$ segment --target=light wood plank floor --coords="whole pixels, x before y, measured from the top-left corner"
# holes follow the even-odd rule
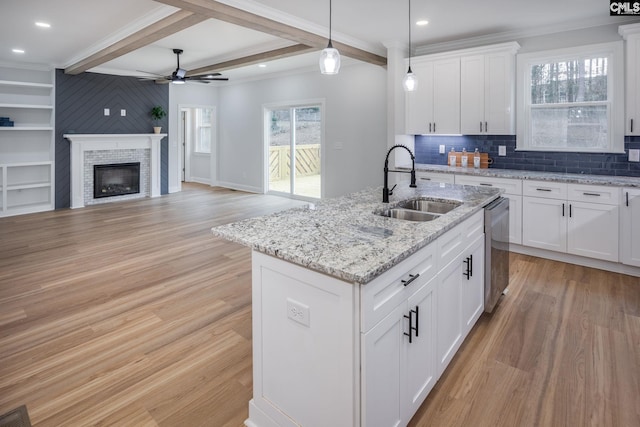
[[[300,204],[291,200],[186,184],[183,192],[152,199],[0,219],[0,414],[25,403],[34,426],[242,426],[252,388],[251,367],[250,250],[211,236],[210,227]],[[444,375],[412,421],[411,426],[640,426],[640,281],[636,278],[513,254],[510,291],[492,316],[483,316]]]

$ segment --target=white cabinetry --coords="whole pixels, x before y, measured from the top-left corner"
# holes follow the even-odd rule
[[[406,134],[460,134],[460,61],[459,57],[436,59],[428,56],[415,59],[412,63],[412,69],[418,80],[418,86],[416,91],[406,93]]]
[[[523,186],[523,245],[615,262],[618,262],[619,187],[611,187],[538,181],[524,181]]]
[[[475,214],[408,258],[365,285],[348,283],[254,251],[253,256],[253,398],[250,403],[248,425],[265,426],[406,426],[432,388],[483,310],[484,294],[483,265],[484,211]],[[437,355],[445,338],[455,340],[454,345],[447,345],[446,364],[438,363]],[[467,265],[473,270],[468,281],[465,275]]]
[[[454,174],[433,172],[417,171],[416,174],[417,181],[422,181],[438,183],[445,183],[452,184],[455,182],[455,178]]]
[[[472,55],[462,56],[461,61],[461,134],[515,134],[514,120],[515,114],[514,108],[515,98],[515,55],[519,47],[519,43],[514,42],[493,46],[485,52]]]
[[[619,33],[626,39],[626,89],[625,93],[626,101],[626,108],[625,135],[640,135],[640,36],[640,24],[631,24],[619,27]]]
[[[493,177],[485,177],[465,175],[455,175],[455,183],[462,185],[471,185],[493,187],[505,190],[503,196],[509,199],[509,243],[522,244],[522,181],[518,179],[501,178]]]
[[[622,200],[620,214],[620,242],[621,240],[620,254],[621,262],[625,264],[640,267],[640,189],[636,188],[624,188],[622,191]]]
[[[54,144],[53,123],[54,95],[53,72],[49,71],[0,67],[0,117],[7,117],[15,123],[13,127],[0,126],[0,187],[1,193],[0,216],[6,216],[54,209]]]
[[[436,351],[438,376],[444,371],[484,309],[484,212],[481,211],[461,226],[454,228],[438,238],[438,261],[439,271],[437,279],[437,318]]]

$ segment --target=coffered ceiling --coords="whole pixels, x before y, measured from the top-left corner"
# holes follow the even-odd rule
[[[128,75],[168,75],[175,69],[175,57],[170,49],[182,48],[181,65],[193,74],[218,71],[235,80],[317,66],[318,52],[326,44],[329,20],[329,0],[57,0],[4,0],[0,6],[0,63],[19,63],[42,64],[66,69],[70,73],[89,71]],[[505,39],[615,23],[623,24],[639,20],[609,16],[608,3],[601,0],[461,0],[454,2],[443,0],[412,0],[412,22],[422,19],[430,21],[425,27],[412,26],[412,38],[418,52],[426,46],[455,40],[481,38],[491,35]],[[360,60],[384,66],[386,53],[385,43],[408,43],[408,0],[333,0],[332,37],[346,62]],[[49,23],[51,28],[36,27],[38,21]],[[14,53],[11,49],[22,49],[25,53]]]

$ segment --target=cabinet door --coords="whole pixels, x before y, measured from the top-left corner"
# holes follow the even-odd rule
[[[485,55],[476,55],[461,58],[461,134],[477,134],[484,133],[485,111]]]
[[[438,276],[437,303],[437,332],[436,343],[438,376],[444,371],[460,346],[462,341],[461,287],[463,275],[462,259],[457,257],[441,270]]]
[[[618,262],[619,209],[618,205],[610,205],[580,202],[569,202],[568,238],[567,243],[567,251],[573,254],[610,261]]]
[[[623,199],[621,207],[620,216],[621,221],[620,228],[621,251],[620,256],[622,263],[640,267],[640,221],[637,220],[640,218],[640,189],[625,188],[623,191]]]
[[[362,425],[390,427],[403,424],[402,413],[406,405],[401,400],[402,361],[406,357],[405,353],[406,349],[404,341],[408,339],[403,333],[409,331],[408,319],[404,318],[406,311],[406,302],[404,302],[363,336],[362,350],[362,400],[365,406],[362,411]]]
[[[408,309],[418,313],[412,315],[417,329],[410,344],[406,338],[404,344],[406,348],[406,359],[403,364],[406,370],[404,385],[402,389],[401,400],[405,405],[403,420],[408,421],[413,416],[435,384],[436,378],[435,325],[436,318],[435,285],[436,280],[432,279],[408,299]]]
[[[630,35],[626,41],[626,56],[627,62],[626,85],[626,110],[625,135],[640,135],[640,96],[638,92],[640,89],[640,35]]]
[[[461,301],[463,337],[467,335],[474,325],[484,310],[484,235],[476,239],[472,245],[464,252],[463,265],[463,275],[461,289]]]
[[[485,56],[485,75],[484,84],[485,94],[484,117],[486,124],[485,131],[489,134],[494,135],[515,133],[514,124],[514,111],[513,113],[514,96],[515,62],[513,53],[493,53]]]
[[[555,199],[549,199],[534,197],[523,197],[523,221],[522,225],[523,233],[523,245],[541,248],[555,251],[566,252],[567,246],[567,237],[566,239],[568,207],[566,201]]]
[[[405,132],[410,135],[431,133],[432,129],[433,117],[434,96],[433,91],[433,74],[434,66],[432,61],[412,65],[412,69],[418,80],[418,85],[417,90],[405,93],[406,99],[405,107],[406,121],[406,127]]]
[[[433,65],[433,111],[434,133],[439,134],[460,134],[460,58],[454,58],[452,59],[436,61]]]

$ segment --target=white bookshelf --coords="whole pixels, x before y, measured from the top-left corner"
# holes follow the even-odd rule
[[[55,75],[54,70],[0,66],[0,117],[7,117],[15,123],[13,127],[0,127],[0,216],[16,215],[50,210],[54,209],[55,179],[55,154],[54,116],[55,96],[54,83]]]

